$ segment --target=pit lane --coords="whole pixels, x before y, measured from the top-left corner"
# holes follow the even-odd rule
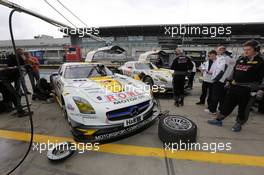
[[[233,133],[231,130],[236,112],[229,118],[225,122],[223,128],[207,125],[206,121],[212,117],[203,111],[204,107],[195,105],[199,97],[201,85],[197,82],[194,88],[186,99],[184,107],[178,108],[174,106],[171,95],[160,95],[159,98],[162,110],[169,110],[171,114],[175,114],[187,116],[197,124],[199,129],[198,138],[198,142],[232,142],[232,151],[211,154],[213,153],[199,151],[193,152],[177,152],[173,154],[166,152],[162,149],[163,145],[158,138],[157,134],[158,126],[157,122],[147,129],[142,132],[132,136],[115,142],[110,144],[103,145],[99,151],[87,151],[82,154],[77,154],[63,162],[55,164],[47,160],[46,152],[41,154],[36,151],[32,151],[25,162],[15,174],[23,175],[24,174],[64,174],[69,175],[92,174],[100,175],[107,174],[147,174],[168,175],[181,174],[186,175],[199,174],[257,174],[262,174],[264,167],[264,152],[263,148],[264,142],[264,116],[254,112],[252,113],[248,123],[244,126],[241,133]],[[3,174],[15,165],[24,153],[27,147],[29,136],[29,123],[27,118],[18,118],[11,113],[7,114],[1,114],[0,121],[0,174]],[[47,142],[47,140],[60,141],[71,141],[72,137],[67,122],[62,116],[61,112],[57,104],[37,101],[32,103],[32,109],[34,113],[35,134],[35,142]],[[41,76],[46,76],[54,70],[46,70]]]

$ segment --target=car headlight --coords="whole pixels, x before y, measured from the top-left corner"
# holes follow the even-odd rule
[[[73,99],[78,108],[80,112],[80,113],[89,114],[95,114],[95,111],[91,104],[86,100],[84,98],[78,97],[73,97]]]

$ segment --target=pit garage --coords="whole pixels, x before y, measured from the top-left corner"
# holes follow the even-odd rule
[[[31,107],[34,112],[34,143],[31,151],[27,159],[18,169],[14,174],[65,174],[115,174],[167,174],[171,175],[176,174],[228,174],[232,171],[232,174],[261,174],[264,164],[263,153],[263,135],[264,131],[263,126],[264,122],[263,115],[253,111],[250,116],[249,122],[241,133],[234,133],[230,129],[234,121],[235,113],[226,121],[223,127],[215,127],[209,125],[205,122],[213,116],[203,112],[203,107],[195,105],[200,93],[200,83],[196,81],[193,89],[186,98],[185,106],[180,108],[174,106],[171,94],[162,94],[155,97],[159,102],[161,110],[164,111],[168,110],[172,115],[178,115],[185,116],[192,120],[198,126],[197,143],[203,144],[203,150],[185,151],[174,150],[168,145],[164,145],[158,137],[158,121],[143,131],[117,141],[93,147],[88,145],[84,150],[80,149],[67,159],[62,161],[50,161],[47,157],[47,150],[43,143],[52,143],[73,142],[72,135],[67,120],[63,117],[62,112],[58,104],[39,101],[33,101]],[[27,117],[18,119],[14,113],[7,114],[1,114],[0,125],[1,173],[3,174],[16,165],[18,160],[23,156],[28,146],[30,138],[30,126]],[[47,76],[56,70],[42,70],[42,76]]]
[[[144,77],[152,78],[161,83],[172,81],[172,71],[165,68],[159,68],[155,66],[148,60],[139,60],[138,64],[145,63],[144,69],[140,68],[141,72],[134,72],[128,76],[120,74],[118,67],[110,59],[108,63],[100,63],[93,60],[97,51],[122,54],[125,50],[106,42],[106,46],[89,52],[83,62],[70,62],[58,65],[42,65],[40,71],[40,77],[46,79],[52,88],[53,97],[45,100],[34,94],[28,94],[27,98],[22,97],[22,107],[27,110],[33,111],[33,115],[18,118],[15,110],[0,114],[0,174],[35,175],[82,175],[86,174],[99,175],[119,175],[123,174],[132,175],[199,175],[204,174],[261,175],[264,169],[264,152],[263,148],[264,142],[264,118],[255,107],[251,108],[249,120],[241,132],[232,132],[231,128],[234,123],[237,114],[236,110],[225,120],[223,126],[219,127],[208,125],[207,121],[216,116],[203,111],[207,106],[197,105],[201,92],[200,71],[196,74],[192,89],[186,90],[185,105],[177,108],[174,104],[173,94],[169,92],[138,91],[132,92],[118,87],[124,85],[129,87],[138,88],[146,85],[151,86],[158,83],[152,84],[144,81]],[[14,4],[10,4],[5,1],[0,1],[11,8],[18,9],[27,14],[31,14],[53,24],[62,24],[34,13]],[[204,62],[205,51],[190,50],[185,53],[197,58],[197,63]],[[26,75],[25,85],[33,92],[29,79]],[[100,37],[89,34],[89,37],[102,42]],[[1,106],[4,106],[2,93],[0,99]],[[130,74],[133,67],[127,66]],[[161,52],[152,49],[152,53]],[[5,70],[2,66],[0,71]],[[144,70],[148,69],[149,74]]]

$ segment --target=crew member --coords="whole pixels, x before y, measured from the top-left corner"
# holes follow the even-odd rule
[[[227,77],[230,77],[233,68],[235,64],[235,61],[230,57],[231,56],[226,54],[226,48],[223,46],[221,46],[217,48],[217,58],[215,62],[213,64],[211,70],[212,70],[212,74],[213,86],[212,98],[211,102],[208,107],[208,109],[205,109],[205,112],[207,112],[211,114],[216,114],[217,108],[219,104],[219,109],[221,108],[225,94],[225,85]]]
[[[25,58],[23,49],[19,48],[17,48],[16,51],[16,53],[18,56],[19,65],[21,66],[21,69],[23,73],[23,77],[26,73],[25,62]],[[8,67],[17,67],[18,65],[16,58],[16,55],[12,54],[8,56],[7,63]],[[21,83],[25,84],[25,82],[24,78],[22,79],[17,79],[17,81],[15,81],[15,88],[17,92],[21,95],[23,95],[21,88]],[[24,89],[23,90],[25,94],[31,94],[28,90],[26,86],[22,86]]]
[[[33,91],[35,90],[37,81],[40,79],[39,70],[39,62],[37,58],[32,56],[30,52],[24,52],[25,58],[25,63],[29,65],[30,65],[31,69],[29,69],[28,73],[29,77],[32,87]],[[36,80],[36,84],[35,82]]]
[[[171,69],[174,70],[173,79],[173,88],[175,103],[175,105],[179,107],[179,105],[184,105],[184,90],[185,78],[188,73],[189,70],[192,70],[193,66],[193,64],[191,61],[191,59],[183,54],[180,49],[176,49],[176,55],[178,54],[174,60],[171,66]]]
[[[214,125],[222,126],[222,122],[234,109],[238,104],[238,113],[235,124],[232,128],[233,132],[238,132],[242,129],[242,125],[247,122],[250,107],[248,104],[251,97],[251,92],[256,91],[261,83],[263,79],[264,75],[264,59],[260,52],[260,45],[256,40],[251,40],[243,43],[244,51],[244,55],[240,57],[237,61],[233,71],[231,83],[227,93],[222,107],[217,115],[216,119],[208,120],[208,123]]]
[[[196,72],[196,65],[194,61],[192,60],[193,67],[191,71],[189,72],[188,79],[188,84],[186,88],[191,89],[193,88],[193,83]]]
[[[212,84],[213,82],[211,78],[212,77],[212,73],[211,68],[213,63],[216,59],[217,52],[215,50],[211,50],[208,54],[208,60],[202,64],[201,63],[200,69],[203,75],[202,89],[202,93],[200,97],[200,101],[195,104],[199,105],[203,105],[205,104],[206,96],[207,98],[207,105],[209,106],[210,102],[211,104],[212,92]],[[207,95],[208,93],[208,97]]]
[[[28,112],[24,111],[21,104],[21,98],[20,96],[12,85],[12,84],[10,83],[15,82],[19,79],[20,76],[19,71],[17,67],[11,67],[13,68],[8,68],[0,69],[0,83],[3,88],[2,91],[3,99],[4,97],[3,101],[6,102],[6,110],[4,111],[8,112],[12,110],[12,104],[9,104],[12,102],[16,108],[17,110],[18,117],[22,117],[28,115]]]

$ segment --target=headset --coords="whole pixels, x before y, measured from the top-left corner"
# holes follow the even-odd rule
[[[261,48],[260,42],[257,41],[252,39],[252,40],[247,41],[251,43],[253,48],[256,52],[260,52],[260,48]],[[246,43],[247,43],[247,42],[246,41]]]

